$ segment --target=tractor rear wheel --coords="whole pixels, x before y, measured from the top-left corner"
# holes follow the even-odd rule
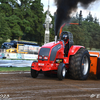
[[[65,64],[61,63],[60,63],[58,67],[57,74],[59,80],[63,80],[65,78],[66,72]]]
[[[81,80],[86,80],[88,78],[90,67],[90,57],[88,51],[84,48],[80,48],[78,52],[74,55],[70,57],[69,68],[69,73],[71,77],[71,78]]]
[[[38,76],[39,72],[31,68],[31,77],[36,78]]]

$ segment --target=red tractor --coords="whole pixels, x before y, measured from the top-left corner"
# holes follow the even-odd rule
[[[59,80],[63,80],[65,78],[67,71],[71,77],[71,78],[80,80],[84,80],[87,79],[88,75],[89,75],[90,67],[90,59],[89,52],[84,48],[86,47],[82,46],[73,45],[73,37],[72,33],[68,32],[62,32],[60,35],[60,39],[57,41],[56,42],[57,38],[55,35],[55,41],[53,42],[48,43],[44,45],[40,48],[40,50],[38,54],[38,60],[37,62],[33,62],[31,66],[31,76],[34,78],[36,78],[41,70],[44,74],[45,75],[55,73],[56,73]]]

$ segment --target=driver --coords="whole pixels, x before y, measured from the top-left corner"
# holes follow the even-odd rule
[[[67,56],[68,56],[69,44],[69,37],[67,32],[62,32],[61,37],[62,41],[63,40],[65,44],[64,52],[66,57]]]
[[[63,35],[65,45],[65,49],[64,50],[65,56],[68,56],[69,44],[69,39],[67,34]]]
[[[63,37],[63,39],[65,43],[65,45],[68,44],[69,40],[69,39],[67,34],[64,34]]]

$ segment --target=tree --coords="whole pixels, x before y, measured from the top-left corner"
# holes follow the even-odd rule
[[[6,17],[8,17],[12,15],[12,7],[9,3],[8,0],[0,0],[1,4],[0,5],[0,13],[1,13],[5,14]]]
[[[5,15],[4,14],[0,14],[0,47],[1,45],[1,44],[7,40],[9,37],[10,39],[11,33],[10,29],[5,19]]]
[[[100,26],[99,25],[92,22],[85,22],[83,23],[87,26],[84,28],[86,28],[88,35],[87,34],[88,38],[88,41],[90,50],[93,48],[99,48],[100,38]]]
[[[68,27],[68,31],[70,31],[73,35],[74,44],[77,45],[83,45],[83,42],[85,38],[84,36],[84,32],[82,28],[80,26],[76,25],[71,25]]]
[[[40,44],[42,44],[44,39],[44,32],[43,25],[44,21],[43,6],[41,2],[41,0],[33,0],[35,1],[31,0],[20,0],[21,4],[19,6],[19,4],[17,5],[18,9],[16,9],[15,14],[17,14],[20,19],[22,20],[21,27],[22,30],[24,34],[22,38],[23,39],[31,41],[35,41],[39,43]],[[22,12],[19,13],[19,12],[21,8]]]
[[[85,20],[89,22],[93,22],[93,18],[91,13],[90,11],[86,19]]]
[[[21,38],[27,40],[35,41],[39,43],[40,44],[42,44],[44,39],[44,33],[43,26],[42,26],[44,22],[43,6],[41,2],[41,0],[19,0],[20,2],[19,4],[17,0],[0,0],[1,4],[0,5],[0,13],[3,13],[5,16],[5,20],[11,33],[9,38],[12,40],[16,38],[16,39],[21,40]]]
[[[33,16],[32,14],[32,16],[33,20],[32,18],[33,22],[31,22],[35,24],[31,24],[32,26],[32,30],[30,32],[31,36],[30,34],[31,40],[35,40],[36,41],[41,45],[43,43],[44,39],[44,32],[43,25],[45,18],[44,14],[43,13],[43,3],[42,5],[41,0],[34,0],[32,3],[31,8]]]
[[[31,25],[30,24],[32,21],[32,13],[30,8],[32,1],[33,0],[19,0],[20,2],[21,3],[16,2],[15,8],[17,9],[14,9],[13,14],[17,16],[20,20],[21,21],[19,25],[20,26],[19,29],[20,29],[19,34],[19,40],[21,40],[21,38],[26,40],[30,40],[32,39],[28,39],[30,38],[26,36],[27,33],[28,35],[31,29]]]
[[[99,24],[99,18],[98,20],[96,16],[94,19],[94,23],[97,24]]]
[[[6,20],[10,28],[11,32],[11,39],[10,37],[11,40],[18,39],[18,41],[21,36],[22,38],[23,33],[20,26],[21,22],[21,19],[15,15],[13,15],[9,17],[6,17]]]

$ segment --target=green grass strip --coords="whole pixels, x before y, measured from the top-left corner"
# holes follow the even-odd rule
[[[0,67],[0,72],[4,72],[13,71],[30,71],[30,67]]]

